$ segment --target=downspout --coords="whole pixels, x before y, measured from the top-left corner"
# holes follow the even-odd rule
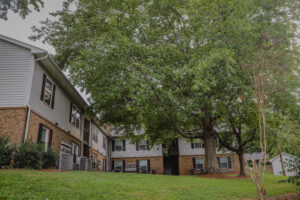
[[[30,119],[31,107],[29,103],[30,95],[30,93],[29,96],[27,104],[28,109],[27,110],[27,114],[25,128],[24,138],[24,142],[26,142],[28,134],[29,123]],[[36,62],[40,60],[44,59],[48,57],[48,56],[47,52],[46,55],[43,57],[35,59],[34,60],[32,68],[34,68],[35,64],[35,62]],[[29,93],[31,92],[31,84],[33,80],[30,81],[30,85],[29,89],[30,87]],[[32,72],[32,77],[33,75],[33,70]]]

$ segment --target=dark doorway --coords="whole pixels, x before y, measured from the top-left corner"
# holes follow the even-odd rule
[[[165,145],[163,145],[163,158],[164,174],[171,175],[178,175],[179,173],[179,169],[178,158],[179,154],[178,145],[178,139],[175,139],[169,146]]]
[[[90,156],[90,149],[88,145],[84,144],[83,152],[83,156],[86,156],[88,159]]]

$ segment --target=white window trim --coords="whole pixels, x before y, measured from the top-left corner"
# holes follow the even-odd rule
[[[71,142],[72,153],[73,157],[75,154],[76,158],[76,163],[78,158],[79,152],[79,145],[78,144],[71,141],[70,144]],[[73,149],[76,145],[76,151],[74,154],[74,149]],[[74,161],[73,158],[72,160]]]
[[[225,169],[229,168],[229,165],[228,160],[226,156],[222,156],[218,159],[220,159],[220,168]],[[226,162],[226,167],[222,167],[222,165],[221,158],[225,158]],[[224,161],[223,164],[225,163]]]
[[[195,139],[193,140],[194,148],[195,149],[199,149],[203,148],[203,143],[201,139]],[[200,145],[200,147],[198,146],[196,145]]]
[[[195,158],[195,162],[196,170],[204,169],[204,162],[202,158]],[[203,166],[203,168],[197,168],[197,164],[202,164]],[[201,159],[202,163],[197,163],[197,159]]]
[[[118,169],[119,167],[121,172],[122,170],[123,172],[123,161],[121,160],[115,160],[114,163],[114,170],[116,170],[118,166]],[[120,167],[117,165],[118,164],[120,164]]]
[[[148,150],[147,149],[147,141],[145,140],[141,140],[138,144],[138,149],[144,151]],[[146,149],[144,149],[140,148],[143,146],[145,147],[142,147]]]
[[[54,83],[46,74],[45,86],[44,84],[43,92],[44,90],[43,99],[43,103],[50,107],[51,107],[53,99],[53,93]],[[46,86],[47,84],[47,80],[48,80],[50,81],[52,85],[50,99],[50,104],[48,104],[45,100],[45,96],[46,90],[48,90]]]
[[[139,160],[139,170],[138,168],[139,172],[144,172],[141,170],[140,169],[142,165],[140,164],[143,162],[147,163],[146,164],[146,171],[145,172],[149,171],[148,170],[148,161],[146,160]]]
[[[114,150],[117,151],[122,151],[123,149],[123,141],[121,140],[115,140],[114,146]],[[116,148],[120,146],[120,147],[122,148],[118,149]],[[120,145],[118,145],[116,144],[120,143]]]
[[[43,125],[42,124],[42,129],[46,130],[45,131],[45,135],[46,133],[45,138],[45,147],[44,151],[47,152],[48,148],[48,144],[49,138],[50,129],[47,127]]]
[[[81,120],[81,113],[77,106],[73,104],[72,103],[71,116],[71,122],[69,122],[77,128],[80,128]],[[75,115],[79,114],[78,123],[78,127],[76,123],[77,122],[76,118],[77,120],[77,116]],[[75,108],[76,112],[74,117],[73,112],[73,111]],[[72,118],[74,118],[74,123],[72,122]]]

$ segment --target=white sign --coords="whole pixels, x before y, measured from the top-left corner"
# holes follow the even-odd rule
[[[61,144],[60,156],[60,160],[59,169],[62,170],[73,170],[73,160],[72,147],[71,145],[67,143],[62,141]]]

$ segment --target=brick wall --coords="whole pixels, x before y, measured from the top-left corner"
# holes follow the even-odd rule
[[[23,107],[19,107],[17,108],[0,108],[0,135],[6,135],[10,137],[11,143],[20,144],[23,142],[24,137],[25,125],[27,114],[27,108]]]
[[[60,151],[61,142],[63,141],[67,143],[71,142],[69,141],[71,140],[79,145],[80,144],[81,144],[80,140],[72,136],[62,129],[52,123],[33,111],[31,111],[30,119],[29,124],[27,139],[28,141],[31,140],[36,143],[37,141],[38,133],[39,129],[39,125],[40,123],[49,128],[53,130],[52,143],[52,145],[51,146],[54,151],[59,153]]]
[[[96,154],[97,155],[97,159],[96,168],[95,170],[98,170],[98,160],[101,160],[101,167],[100,171],[104,171],[105,167],[104,166],[104,161],[105,159],[107,163],[107,157],[103,155],[103,154],[98,151],[94,149],[93,150],[93,154]]]
[[[205,166],[205,156],[203,155],[190,155],[188,156],[179,156],[179,174],[182,175],[190,175],[190,169],[194,168],[193,167],[193,158],[202,158]],[[222,169],[222,171],[227,172],[235,172],[235,173],[239,172],[239,163],[238,158],[236,154],[218,154],[217,157],[226,156],[230,156],[231,158],[231,164],[232,168],[228,169]],[[198,175],[200,174],[200,170],[196,170],[196,174]]]
[[[150,160],[150,170],[156,170],[156,174],[163,174],[163,157],[161,156],[157,157],[144,157],[128,158],[114,158],[111,160],[125,160],[125,163],[136,163],[136,160]]]

